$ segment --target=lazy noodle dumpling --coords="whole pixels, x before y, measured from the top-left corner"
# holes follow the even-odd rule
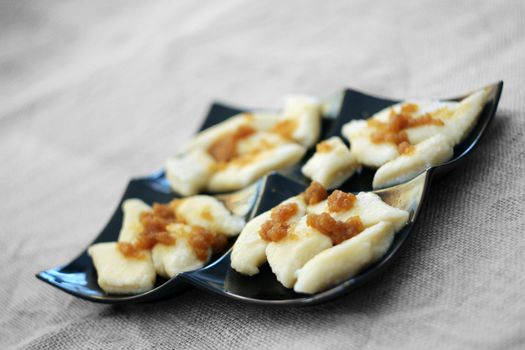
[[[219,234],[223,234],[230,237],[235,236],[241,231],[245,224],[244,218],[234,215],[228,210],[222,202],[213,197],[204,195],[198,195],[178,200],[175,206],[175,213],[177,218],[184,221],[188,224],[201,227]]]
[[[267,261],[278,281],[285,287],[304,293],[313,293],[327,288],[358,272],[364,267],[378,260],[390,247],[394,234],[406,224],[409,218],[409,212],[386,204],[376,193],[362,192],[357,195],[336,190],[329,195],[320,184],[313,182],[303,193],[284,202],[249,221],[241,233],[233,248],[231,259],[231,267],[240,273],[251,276],[259,273],[259,267]]]
[[[276,170],[290,166],[296,163],[304,156],[306,149],[301,145],[287,140],[275,134],[256,134],[238,143],[240,156],[225,165],[216,171],[209,179],[207,189],[214,192],[226,191],[233,190],[247,186],[262,176],[273,170]],[[250,143],[252,139],[255,139],[260,142]],[[258,152],[253,148],[259,148]]]
[[[382,221],[364,230],[359,234],[337,245],[322,251],[307,262],[297,273],[297,281],[294,287],[295,292],[312,294],[326,289],[356,275],[365,267],[377,261],[385,254],[392,243],[395,233],[393,223]]]
[[[392,223],[396,231],[403,227],[406,223],[408,221],[409,215],[407,211],[391,206],[384,202],[377,194],[369,192],[361,192],[356,195],[356,200],[351,210],[335,213],[328,210],[327,200],[321,202],[315,205],[310,206],[306,209],[308,213],[319,214],[327,211],[334,219],[341,221],[346,221],[349,217],[358,216],[365,227],[372,226],[382,221],[387,221]]]
[[[250,220],[243,229],[234,244],[231,255],[231,267],[238,272],[250,276],[259,273],[259,267],[267,261],[265,251],[268,243],[261,238],[259,234],[260,227],[268,220],[270,219],[271,211],[267,211]]]
[[[144,251],[142,257],[138,258],[133,258],[127,257],[118,250],[116,242],[108,242],[106,243],[98,243],[89,247],[88,253],[92,258],[98,276],[97,280],[98,284],[105,292],[115,294],[135,294],[144,292],[153,288],[156,278],[155,269],[152,262],[151,255],[148,251]]]
[[[371,137],[373,130],[369,128],[366,120],[354,120],[342,126],[342,134],[349,140],[351,149],[353,154],[359,163],[369,167],[377,168],[388,161],[393,159],[399,155],[399,152],[395,144],[389,143],[376,143],[372,142]]]
[[[266,249],[266,255],[269,264],[278,281],[286,287],[291,289],[294,285],[296,280],[296,271],[300,269],[306,262],[320,252],[332,246],[332,243],[329,237],[321,233],[315,229],[307,225],[306,216],[303,216],[295,226],[291,228],[287,236],[283,239],[277,242],[270,242]]]
[[[154,246],[152,250],[152,258],[157,274],[166,278],[171,278],[183,272],[195,270],[204,266],[211,256],[211,249],[208,250],[207,258],[203,260],[199,259],[189,242],[189,237],[192,233],[193,229],[190,225],[175,223],[167,226],[168,233],[173,236],[176,240],[175,244],[169,245],[159,243]]]
[[[130,257],[125,256],[118,248],[116,242],[96,243],[88,248],[88,253],[92,258],[98,277],[98,284],[105,292],[115,294],[134,294],[143,292],[153,288],[156,278],[155,270],[152,261],[151,254],[147,251],[143,251],[140,258]],[[138,199],[127,199],[122,203],[123,221],[119,236],[119,241],[131,243],[136,240],[142,229],[142,225],[139,220],[141,211],[146,211],[152,208],[144,202]]]
[[[280,114],[260,113],[241,113],[203,131],[193,138],[183,153],[169,158],[165,163],[166,177],[174,191],[186,196],[193,195],[206,189],[213,192],[233,191],[249,185],[272,170],[276,170],[296,164],[304,155],[307,148],[314,144],[319,137],[321,125],[322,111],[318,101],[304,96],[292,96],[287,99],[284,107]]]
[[[436,110],[434,117],[443,121],[444,126],[424,125],[407,129],[408,138],[412,144],[416,144],[437,134],[441,134],[447,138],[450,145],[454,146],[460,143],[468,134],[474,126],[487,100],[489,93],[488,89],[482,89],[471,94],[459,102],[449,102],[443,103],[444,107]]]
[[[447,139],[449,145],[453,147],[462,141],[472,129],[476,122],[478,117],[486,102],[488,95],[488,90],[484,89],[476,92],[458,102],[448,102],[420,100],[408,101],[391,106],[377,113],[367,120],[353,120],[343,126],[342,133],[350,142],[352,152],[360,163],[366,166],[376,168],[403,155],[408,145],[414,146],[436,135],[441,135]]]
[[[360,165],[355,157],[339,137],[332,137],[316,145],[316,153],[310,158],[302,168],[302,173],[308,178],[321,184],[325,189],[332,189],[338,187],[354,174],[355,171],[360,168]]]
[[[453,148],[449,144],[447,138],[440,134],[425,140],[414,146],[414,150],[410,153],[404,154],[386,163],[379,168],[374,175],[373,184],[374,189],[387,187],[410,180],[429,167],[441,164],[451,159],[453,155]]]
[[[314,145],[319,138],[321,127],[322,110],[319,101],[310,97],[293,95],[286,98],[284,109],[279,121],[275,126],[273,131],[278,133],[291,139],[308,148]]]
[[[259,215],[248,222],[241,232],[233,247],[231,255],[231,267],[238,272],[250,276],[259,273],[259,267],[267,261],[266,253],[267,241],[263,240],[260,234],[261,226],[271,219],[271,209]],[[287,223],[291,225],[295,224],[304,214],[307,209],[302,196],[296,196],[288,199],[280,204],[285,204],[296,203],[298,210],[296,214],[288,219]]]
[[[175,191],[184,196],[188,196],[193,195],[201,191],[205,188],[212,173],[215,165],[213,158],[208,153],[201,149],[195,149],[183,154],[171,157],[165,162],[166,177]]]
[[[121,207],[123,212],[123,223],[119,234],[118,241],[121,242],[127,242],[131,243],[136,240],[137,236],[139,235],[143,228],[140,222],[140,213],[144,211],[148,211],[152,208],[140,199],[131,198],[133,199],[128,199],[123,202]]]

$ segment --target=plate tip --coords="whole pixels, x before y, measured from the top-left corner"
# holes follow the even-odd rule
[[[49,283],[49,281],[46,277],[46,274],[47,270],[42,270],[44,271],[40,271],[34,274],[34,277],[41,281],[48,283]]]
[[[504,85],[504,81],[503,80],[499,80],[493,83],[488,85],[487,88],[490,88],[495,89],[500,91],[502,90]]]

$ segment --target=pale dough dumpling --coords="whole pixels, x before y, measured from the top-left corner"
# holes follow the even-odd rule
[[[469,133],[475,125],[480,114],[486,103],[489,90],[481,90],[474,93],[462,100],[455,109],[453,114],[451,114],[449,118],[444,118],[445,126],[445,135],[448,139],[450,144],[454,146],[461,142]]]
[[[236,115],[199,133],[184,149],[184,153],[170,158],[165,165],[166,177],[174,191],[184,196],[194,195],[205,189],[214,192],[232,191],[246,186],[273,170],[277,170],[297,163],[303,156],[307,148],[315,143],[319,137],[322,117],[320,104],[311,98],[302,96],[292,96],[287,99],[282,113],[248,112]]]
[[[173,190],[182,195],[187,196],[195,194],[199,192],[205,187],[214,168],[215,162],[213,158],[206,152],[200,149],[196,149],[181,155],[172,157],[167,160],[165,166],[166,172],[166,176]]]
[[[310,97],[304,96],[288,96],[285,101],[285,105],[281,114],[270,113],[266,112],[249,112],[241,113],[203,131],[193,138],[185,148],[187,150],[198,148],[205,149],[211,145],[214,141],[241,126],[247,126],[252,128],[257,131],[270,131],[279,123],[285,121],[291,121],[293,125],[292,139],[308,147],[314,145],[320,135],[321,113],[321,106],[318,101]]]
[[[265,113],[247,113],[241,113],[230,118],[205,130],[198,133],[189,143],[185,148],[185,151],[192,150],[197,148],[202,149],[206,149],[219,138],[229,133],[234,131],[241,126],[247,126],[259,131],[267,131],[273,127],[279,120],[279,116],[275,114]]]
[[[445,125],[423,125],[415,127],[409,128],[405,130],[408,137],[409,142],[413,145],[417,144],[438,134],[447,134],[447,129],[451,126],[449,121],[450,117],[454,114],[459,104],[458,102],[444,102],[442,103],[435,103],[434,106],[441,106],[431,112],[432,118],[442,121]],[[421,110],[421,104],[420,107]]]
[[[403,106],[407,104],[416,105],[418,109],[411,116],[417,118],[425,115],[429,113],[433,114],[437,111],[445,109],[453,109],[459,102],[447,101],[432,100],[418,99],[408,99],[408,100],[395,104],[384,109],[374,114],[371,118],[383,122],[389,122],[390,114],[392,110],[396,113],[400,113]]]
[[[271,209],[261,214],[249,221],[241,232],[233,247],[231,255],[231,267],[240,273],[251,276],[259,273],[259,267],[267,261],[266,256],[266,249],[268,242],[262,239],[259,233],[261,226],[271,218]],[[286,222],[291,225],[298,221],[305,214],[306,208],[302,196],[297,196],[288,199],[280,204],[296,203],[298,207],[298,212]]]
[[[370,227],[359,234],[345,241],[338,245],[322,251],[307,262],[301,269],[297,271],[297,281],[294,287],[295,292],[312,294],[323,290],[354,276],[365,267],[377,261],[385,254],[392,243],[394,236],[394,225],[389,222],[380,222]]]
[[[141,232],[142,232],[143,228],[142,224],[140,222],[140,215],[142,212],[151,210],[151,207],[141,200],[133,198],[125,200],[122,204],[123,218],[123,222],[118,239],[119,242],[124,242],[133,243]]]
[[[290,96],[286,99],[284,109],[279,122],[281,126],[292,126],[292,131],[290,136],[297,142],[308,148],[314,145],[320,136],[322,112],[320,103],[316,100],[310,97],[302,96]],[[276,130],[280,130],[278,126]],[[283,128],[288,130],[288,127]]]
[[[370,136],[373,131],[368,125],[366,120],[354,120],[342,126],[342,134],[349,140],[352,153],[358,162],[366,166],[376,168],[398,156],[399,152],[395,144],[389,143],[375,143],[371,141]]]
[[[122,254],[117,247],[117,243],[112,242],[106,243],[97,243],[88,248],[88,253],[92,258],[98,277],[98,284],[105,292],[113,294],[136,294],[151,290],[154,286],[156,275],[150,254],[147,250],[142,252],[143,256],[139,258],[127,257]]]
[[[400,155],[400,156],[386,163],[379,168],[374,175],[373,184],[374,189],[387,187],[404,182],[413,178],[430,167],[441,164],[452,158],[453,154],[453,148],[449,145],[448,140],[444,135],[438,134],[414,146],[414,150],[409,153]]]
[[[176,242],[172,245],[168,245],[157,243],[152,250],[152,258],[155,269],[158,274],[166,278],[171,278],[183,272],[188,271],[195,270],[204,266],[211,256],[211,249],[208,255],[208,257],[205,261],[199,260],[193,249],[188,242],[188,238],[192,233],[192,226],[176,223],[167,226],[166,228],[169,234],[176,238]]]
[[[455,146],[465,138],[474,126],[486,102],[488,94],[488,90],[480,90],[467,97],[460,102],[421,100],[406,101],[389,107],[373,115],[370,119],[387,123],[392,112],[399,113],[404,105],[408,104],[417,106],[417,111],[410,115],[416,119],[420,117],[431,115],[432,119],[441,121],[443,125],[426,124],[405,129],[409,143],[415,145],[438,134],[445,136],[451,146]],[[398,157],[399,152],[395,144],[386,142],[378,143],[371,142],[370,136],[376,129],[368,125],[368,120],[353,120],[343,126],[342,133],[350,142],[352,152],[361,164],[371,167],[378,167]]]
[[[319,183],[324,187],[328,189],[336,188],[346,181],[360,166],[357,160],[339,137],[333,137],[318,144],[316,153],[312,156],[302,168],[302,173],[310,179]]]
[[[244,187],[250,184],[262,176],[273,170],[277,170],[297,163],[303,156],[306,150],[303,146],[295,143],[286,143],[273,148],[264,150],[250,157],[245,164],[243,160],[235,161],[230,162],[222,169],[213,174],[210,179],[207,188],[213,192],[229,191]]]
[[[278,146],[291,143],[290,141],[277,134],[268,132],[258,132],[241,139],[237,144],[236,150],[237,152],[237,158],[242,158],[239,160],[234,160],[234,162],[238,161],[243,162],[248,162],[250,158],[260,152],[278,147]]]
[[[306,262],[320,252],[332,246],[331,239],[308,225],[306,215],[288,232],[288,234],[285,238],[277,242],[270,242],[266,249],[266,255],[269,264],[278,281],[286,287],[291,289],[294,285],[296,280],[296,271],[302,267]]]
[[[443,105],[432,113],[433,118],[443,121],[444,126],[430,125],[424,125],[407,129],[407,134],[411,144],[417,144],[437,134],[445,135],[452,146],[459,144],[465,138],[475,125],[478,117],[482,110],[486,102],[488,94],[488,90],[480,90],[470,95],[459,102],[452,102],[440,103]]]
[[[201,227],[219,234],[223,234],[231,237],[237,235],[245,225],[245,221],[242,217],[231,214],[222,202],[213,197],[204,195],[197,195],[176,201],[175,212],[177,220],[184,220],[187,224]]]
[[[407,211],[391,206],[386,203],[376,194],[369,192],[362,192],[357,194],[357,199],[353,209],[346,213],[339,215],[335,215],[336,219],[343,221],[353,216],[358,215],[365,227],[369,227],[378,223],[381,221],[386,221],[391,222],[394,226],[395,231],[399,230],[404,226],[405,226],[409,218],[409,214]]]
[[[266,221],[270,219],[271,211],[267,211],[259,215],[248,222],[236,240],[231,253],[231,267],[238,272],[250,276],[259,273],[259,267],[267,261],[265,251],[268,243],[260,237],[259,232],[260,228]]]
[[[364,226],[369,227],[374,225],[382,221],[392,222],[396,231],[405,225],[409,217],[409,212],[391,206],[384,202],[382,200],[378,195],[370,192],[361,192],[356,195],[356,200],[353,207],[347,211],[335,213],[329,212],[326,200],[315,205],[308,207],[307,211],[308,213],[319,214],[323,212],[327,212],[335,219],[341,221],[345,221],[349,218],[355,216],[359,216]]]

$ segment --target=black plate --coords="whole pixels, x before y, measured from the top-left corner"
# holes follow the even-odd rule
[[[295,304],[305,305],[326,301],[346,293],[374,277],[392,261],[414,228],[426,192],[432,179],[458,166],[467,155],[476,145],[495,114],[503,86],[503,81],[491,86],[492,92],[474,128],[465,140],[454,148],[454,158],[446,163],[428,170],[424,180],[425,186],[419,207],[413,212],[407,226],[397,233],[390,249],[380,261],[354,277],[326,291],[312,295],[297,294],[290,289],[284,288],[277,280],[266,264],[258,275],[251,277],[242,276],[230,268],[230,251],[214,259],[205,267],[195,271],[183,273],[169,280],[159,280],[153,290],[142,294],[127,296],[107,295],[99,287],[96,280],[96,272],[86,250],[69,264],[40,272],[36,276],[43,281],[68,293],[90,301],[115,304],[158,300],[175,295],[192,285],[232,298],[255,303],[288,305]],[[157,172],[148,177],[132,180],[129,184],[115,212],[104,229],[93,243],[116,241],[122,221],[121,203],[126,199],[139,198],[150,204],[154,202],[166,202],[178,196],[171,191],[163,172]],[[328,118],[323,119],[322,139],[340,134],[341,126],[352,119],[367,117],[399,101],[372,96],[347,88],[335,109],[337,113],[336,119]],[[304,190],[308,181],[299,173],[304,160],[300,164],[281,172],[271,174],[264,179],[264,189],[251,216],[257,215],[275,206],[283,200]],[[211,108],[200,130],[210,127],[244,110],[222,104],[214,103]],[[347,192],[372,191],[373,170],[366,169],[351,178],[340,187]],[[460,100],[463,96],[447,100]],[[309,159],[309,153],[303,159]]]

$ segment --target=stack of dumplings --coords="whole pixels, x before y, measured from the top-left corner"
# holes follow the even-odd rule
[[[174,191],[185,196],[192,195],[205,190],[212,192],[232,191],[245,187],[271,171],[281,169],[296,164],[304,155],[307,149],[315,144],[319,138],[321,125],[321,107],[318,101],[305,96],[292,96],[287,99],[281,114],[241,113],[198,134],[186,147],[182,154],[169,158],[165,164],[166,176]]]
[[[396,104],[377,113],[368,119],[355,119],[344,125],[341,132],[350,147],[339,137],[335,136],[317,143],[321,132],[322,109],[319,102],[309,97],[293,96],[288,98],[281,113],[242,113],[201,132],[185,147],[184,152],[167,160],[165,165],[166,177],[174,191],[186,197],[166,204],[149,205],[139,199],[128,199],[122,203],[123,221],[117,242],[95,243],[88,250],[98,275],[98,284],[108,294],[138,294],[154,289],[157,276],[171,278],[183,272],[202,268],[213,254],[225,250],[229,238],[239,235],[231,252],[231,267],[239,273],[250,276],[256,275],[263,264],[268,263],[277,280],[285,287],[300,293],[312,294],[325,290],[355,275],[384,256],[391,245],[395,234],[405,226],[409,219],[408,211],[390,206],[374,193],[362,192],[356,195],[336,189],[363,167],[376,168],[372,188],[380,189],[408,181],[430,167],[445,163],[453,157],[453,150],[469,133],[475,124],[488,98],[488,90],[484,89],[470,95],[459,102],[448,102],[416,100]],[[316,145],[315,153],[302,167],[302,173],[313,181],[305,192],[284,201],[274,208],[248,221],[230,212],[222,202],[213,197],[197,194],[203,191],[222,192],[244,188],[271,171],[289,167],[299,162],[309,148]]]
[[[117,242],[96,243],[88,249],[98,275],[98,284],[106,293],[117,294],[137,294],[153,289],[157,275],[166,278],[171,278],[183,272],[201,268],[208,262],[213,252],[218,253],[227,245],[227,238],[236,236],[245,225],[244,219],[230,213],[223,203],[210,196],[200,195],[172,201],[167,205],[154,204],[153,208],[138,199],[128,199],[122,203],[123,222]]]
[[[406,211],[392,207],[382,201],[380,197],[373,193],[363,192],[355,195],[336,190],[329,196],[324,188],[318,182],[314,182],[304,193],[286,200],[272,210],[261,214],[247,223],[234,244],[231,256],[231,267],[239,273],[251,276],[259,273],[260,266],[267,262],[280,283],[287,288],[293,288],[296,292],[312,294],[326,289],[355,275],[365,267],[380,259],[386,252],[392,243],[395,232],[399,231],[408,221],[409,215]]]
[[[342,129],[342,135],[351,143],[349,150],[340,138],[334,137],[317,145],[316,152],[303,167],[302,171],[305,176],[320,183],[327,188],[337,188],[362,166],[377,168],[373,181],[373,188],[378,189],[388,187],[408,181],[428,168],[444,163],[453,157],[453,148],[465,138],[474,126],[487,100],[488,90],[484,89],[470,95],[459,102],[448,102],[415,100],[396,104],[377,113],[367,120],[357,119],[345,124]]]

